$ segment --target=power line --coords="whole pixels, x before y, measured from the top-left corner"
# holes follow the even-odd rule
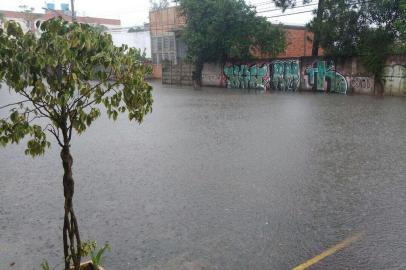
[[[264,16],[267,18],[272,18],[281,17],[293,15],[306,13],[313,12],[313,10],[307,10],[309,11],[304,11],[292,13],[283,14],[279,15],[269,16]]]
[[[262,2],[254,4],[252,5],[259,6],[271,4],[274,4],[274,2],[272,1],[264,1],[266,2]]]
[[[311,4],[299,6],[297,6],[289,8],[290,9],[305,8],[303,7],[315,6],[319,4],[317,3],[313,4]],[[265,10],[257,11],[257,13],[262,13],[274,11],[281,11],[281,8],[274,8],[276,9]]]
[[[313,10],[308,10],[306,11],[297,12],[291,13],[286,13],[279,15],[269,16],[265,16],[266,18],[270,18],[281,17],[293,15],[306,13],[315,11]],[[373,2],[373,0],[365,0],[360,2],[359,0],[355,0],[351,2],[348,2],[348,4],[363,4]],[[277,11],[281,9],[274,9],[276,10],[271,10],[260,12],[256,12],[258,13],[262,13],[272,11]],[[316,5],[317,4],[310,4],[306,6]],[[305,6],[301,6],[304,7],[306,7]],[[294,8],[296,7],[291,7]]]

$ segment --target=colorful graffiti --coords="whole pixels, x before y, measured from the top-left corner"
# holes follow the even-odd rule
[[[386,66],[383,71],[384,90],[386,94],[394,95],[399,94],[406,94],[406,67],[397,64],[390,66]]]
[[[255,64],[251,66],[247,65],[224,65],[224,73],[226,77],[226,86],[229,88],[257,89],[266,89],[268,81],[268,67],[266,64],[260,65]]]
[[[343,76],[335,70],[334,62],[331,61],[327,63],[327,61],[317,61],[310,67],[305,69],[305,75],[307,75],[309,79],[309,84],[312,85],[315,90],[319,91],[334,92],[346,94],[348,87],[347,82],[344,76]]]
[[[286,60],[282,61],[276,61],[271,63],[272,69],[272,85],[274,90],[287,91],[295,91],[299,89],[300,83],[300,67],[299,60]]]

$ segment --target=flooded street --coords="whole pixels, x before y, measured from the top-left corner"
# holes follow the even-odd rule
[[[82,135],[74,138],[72,145],[74,178],[76,182],[74,203],[83,240],[96,239],[101,246],[107,240],[113,248],[104,261],[108,270],[192,270],[212,269],[225,270],[249,269],[258,270],[268,269],[277,270],[292,269],[355,234],[362,234],[359,240],[314,265],[310,269],[386,269],[406,269],[406,98],[330,95],[311,93],[260,93],[211,88],[195,91],[189,88],[165,88],[154,82],[154,109],[142,125],[130,123],[124,115],[115,122],[110,122],[104,116]],[[47,259],[52,266],[62,262],[62,233],[63,211],[62,168],[57,143],[53,144],[45,156],[33,159],[24,155],[25,145],[13,145],[0,149],[0,270],[40,269],[41,260]],[[0,91],[0,100],[7,99],[4,86]]]

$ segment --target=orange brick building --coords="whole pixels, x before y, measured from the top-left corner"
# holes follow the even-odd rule
[[[310,56],[312,55],[313,39],[313,33],[308,31],[305,26],[301,26],[283,25],[286,32],[286,41],[287,45],[285,51],[277,56],[276,58],[282,58],[297,57]],[[254,56],[260,59],[266,59],[273,58],[271,54],[266,52],[261,52],[258,50],[253,49],[252,52]],[[320,49],[319,52],[323,52]]]

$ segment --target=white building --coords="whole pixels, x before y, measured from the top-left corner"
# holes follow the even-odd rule
[[[46,10],[45,13],[24,12],[16,11],[0,10],[0,12],[4,17],[5,20],[18,22],[22,26],[23,31],[32,30],[35,34],[39,29],[36,28],[36,22],[40,21],[41,22],[48,20],[55,17],[61,17],[67,21],[71,21],[72,19],[69,11],[57,10]],[[76,19],[79,23],[86,23],[95,26],[102,26],[108,29],[120,27],[121,24],[120,20],[104,18],[90,17],[77,16]]]
[[[149,29],[145,29],[138,31],[133,32],[129,32],[129,28],[113,28],[106,31],[112,35],[113,42],[115,46],[120,46],[124,44],[128,45],[130,47],[136,48],[141,50],[141,52],[145,52],[147,58],[151,58],[151,44],[150,33]]]

